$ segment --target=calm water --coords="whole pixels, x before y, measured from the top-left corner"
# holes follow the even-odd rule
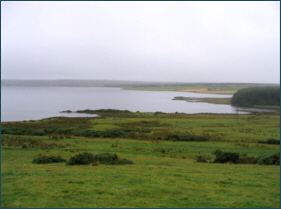
[[[33,120],[57,116],[68,116],[73,117],[80,116],[90,116],[85,114],[75,114],[59,113],[60,111],[67,110],[71,110],[73,111],[87,109],[115,109],[146,112],[154,112],[159,111],[169,113],[179,112],[188,113],[236,113],[236,109],[230,105],[220,105],[204,103],[200,103],[181,101],[176,101],[172,100],[175,96],[198,97],[231,97],[228,95],[220,95],[200,94],[185,92],[172,92],[150,91],[132,91],[122,90],[121,88],[85,87],[5,87],[1,87],[1,121],[12,121]]]

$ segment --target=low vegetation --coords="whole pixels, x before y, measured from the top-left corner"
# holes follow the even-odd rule
[[[129,160],[119,158],[117,154],[105,153],[101,153],[94,155],[90,153],[86,152],[84,152],[71,157],[67,163],[67,165],[88,165],[92,163],[92,164],[97,165],[97,163],[102,164],[116,165],[125,164],[133,164],[133,162]]]
[[[74,156],[70,158],[68,162],[67,161],[67,165],[89,165],[91,163],[95,162],[94,155],[90,153],[86,152],[82,153],[81,153]]]
[[[215,161],[214,159],[213,163],[225,163],[244,164],[251,164],[270,165],[280,165],[280,152],[270,155],[266,155],[258,156],[257,158],[253,157],[248,157],[247,154],[243,154],[241,157],[239,153],[229,152],[224,152],[218,149],[214,153],[216,156]]]
[[[42,156],[41,154],[41,156],[34,158],[32,162],[34,164],[40,164],[55,163],[65,162],[67,161],[60,156],[48,156],[44,155]]]
[[[240,115],[232,114],[214,114],[150,113],[99,110],[100,117],[84,118],[57,117],[34,121],[1,123],[1,207],[6,208],[62,208],[175,208],[278,208],[280,204],[280,113],[256,113]]]
[[[222,152],[221,150],[217,150],[213,153],[217,156],[216,157],[214,161],[214,163],[227,163],[229,162],[234,163],[238,163],[239,161],[239,153],[227,152]]]
[[[170,134],[166,136],[165,140],[170,141],[185,141],[189,142],[193,141],[202,142],[207,141],[211,141],[211,138],[207,136],[203,136],[187,135],[172,135]]]
[[[280,140],[276,139],[268,139],[264,141],[259,141],[259,143],[266,144],[280,145]]]

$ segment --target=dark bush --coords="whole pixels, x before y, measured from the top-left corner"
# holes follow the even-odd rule
[[[210,139],[209,137],[203,136],[187,135],[167,135],[167,138],[166,136],[165,140],[170,141],[201,141],[199,142],[205,141],[209,141]]]
[[[34,159],[33,159],[32,163],[37,164],[42,164],[53,163],[66,162],[66,160],[59,156],[47,156],[43,155],[45,156],[40,156]]]
[[[245,156],[247,155],[245,154],[239,158],[239,162],[237,163],[242,164],[256,164],[257,163],[257,159],[254,157]]]
[[[125,159],[120,159],[117,154],[103,153],[99,153],[101,154],[94,155],[90,153],[85,152],[85,153],[78,154],[70,158],[70,159],[67,163],[67,165],[87,165],[91,163],[95,163],[97,162],[101,164],[109,164],[113,165],[122,164],[133,164],[133,162],[129,160]]]
[[[274,139],[269,139],[265,141],[259,141],[259,143],[268,144],[280,145],[280,140]]]
[[[22,148],[28,148],[28,147],[25,143],[24,145],[23,143]]]
[[[94,159],[97,161],[102,164],[117,164],[118,159],[118,155],[116,154],[105,153],[101,153],[96,155],[95,154]]]
[[[243,164],[251,164],[270,165],[280,165],[280,152],[270,155],[266,155],[260,156],[256,158],[254,157],[248,157],[247,154],[242,154],[242,156],[239,156],[239,153],[225,152],[220,151],[219,149],[212,153],[216,155],[214,162],[215,163],[224,163],[229,162]]]
[[[117,154],[103,153],[101,153],[96,155],[95,154],[94,159],[101,164],[109,164],[113,165],[122,164],[133,164],[133,162],[129,160],[125,159],[120,159]]]
[[[264,165],[280,165],[280,152],[278,152],[278,153],[270,155],[271,156],[261,156],[257,158],[257,164]]]
[[[220,151],[222,150],[217,150],[213,153],[216,155],[216,159],[215,157],[214,163],[228,163],[226,162],[238,163],[239,161],[239,153],[225,152]]]
[[[87,165],[95,161],[94,156],[93,154],[86,152],[82,153],[76,155],[72,157],[68,160],[67,165]]]

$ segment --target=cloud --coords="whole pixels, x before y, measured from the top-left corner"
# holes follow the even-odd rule
[[[153,81],[206,82],[269,82],[279,83],[280,73],[280,2],[144,2],[71,2],[1,2],[1,78],[52,79],[60,78],[136,80]]]

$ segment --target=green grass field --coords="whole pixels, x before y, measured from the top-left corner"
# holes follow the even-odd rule
[[[221,163],[212,163],[215,157],[213,152],[218,149],[223,151],[234,152],[252,157],[271,155],[280,151],[280,145],[258,143],[271,138],[280,140],[280,113],[256,113],[247,115],[223,114],[171,114],[137,113],[102,113],[100,118],[53,118],[36,121],[1,123],[1,130],[6,132],[1,134],[1,207],[6,208],[27,208],[31,207],[44,208],[64,207],[73,208],[166,208],[280,208],[280,166],[272,165]],[[78,165],[70,166],[65,163],[39,164],[33,164],[31,160],[40,155],[58,155],[67,160],[79,153],[85,152],[97,153],[116,153],[119,157],[131,160],[135,164],[121,165]],[[171,134],[178,135],[204,136],[208,141],[166,141],[166,137]],[[102,137],[82,136],[86,130],[101,133],[124,134],[114,137]],[[197,163],[197,156],[204,156],[209,163]],[[13,135],[20,132],[24,134],[27,129],[32,130],[28,135]],[[39,137],[36,133],[41,133]]]

